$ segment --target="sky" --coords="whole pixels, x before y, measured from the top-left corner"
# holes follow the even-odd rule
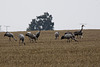
[[[7,28],[7,31],[26,31],[26,29],[27,29],[29,25],[32,20],[33,19],[37,17],[35,16],[43,15],[45,11],[46,12],[47,12],[53,16],[53,20],[51,21],[53,21],[55,25],[54,26],[54,30],[65,30],[76,29],[80,29],[81,25],[83,24],[85,25],[84,29],[100,29],[100,0],[0,0],[0,25],[2,25],[1,28],[2,31],[6,31],[6,26],[11,26]]]

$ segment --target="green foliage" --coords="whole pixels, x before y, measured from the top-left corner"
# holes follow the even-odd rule
[[[54,22],[52,22],[52,18],[53,18],[51,14],[50,16],[48,12],[44,12],[44,14],[36,17],[36,19],[32,19],[31,24],[30,22],[28,29],[27,27],[27,31],[38,30],[53,30],[54,28]]]

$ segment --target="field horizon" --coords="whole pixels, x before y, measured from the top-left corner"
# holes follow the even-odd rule
[[[62,40],[60,39],[63,34],[68,31],[73,32],[77,30],[64,30],[42,31],[41,32],[39,39],[38,38],[37,43],[33,42],[30,43],[29,38],[25,36],[25,40],[26,45],[20,44],[19,46],[18,38],[18,34],[23,34],[25,35],[25,33],[30,32],[34,34],[38,31],[22,31],[12,32],[17,40],[17,42],[12,39],[9,41],[8,37],[4,37],[4,33],[6,32],[0,32],[0,67],[99,67],[100,65],[100,29],[87,29],[83,30],[83,39],[77,38],[78,42],[72,41],[69,44],[66,39]],[[56,41],[54,34],[56,31],[60,32],[60,36]]]

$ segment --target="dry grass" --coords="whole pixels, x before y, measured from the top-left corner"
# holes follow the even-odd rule
[[[0,33],[0,67],[100,67],[100,30],[84,30],[84,38],[82,39],[78,39],[79,42],[76,42],[72,41],[71,43],[67,43],[67,41],[65,40],[60,40],[60,38],[57,40],[54,40],[54,32],[56,31],[42,31],[39,40],[38,39],[37,43],[30,43],[28,38],[27,36],[25,40],[26,44],[25,46],[22,44],[19,46],[18,40],[17,42],[12,39],[12,40],[13,41],[9,42],[7,37],[3,37],[3,34],[5,33]],[[13,32],[17,39],[18,39],[18,34],[21,33],[25,34],[27,32]],[[66,31],[59,31],[60,33],[60,37],[62,36]],[[37,32],[35,31],[31,32],[33,33]]]

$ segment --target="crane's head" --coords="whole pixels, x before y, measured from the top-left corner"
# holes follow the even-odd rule
[[[84,27],[84,25],[81,26]]]

